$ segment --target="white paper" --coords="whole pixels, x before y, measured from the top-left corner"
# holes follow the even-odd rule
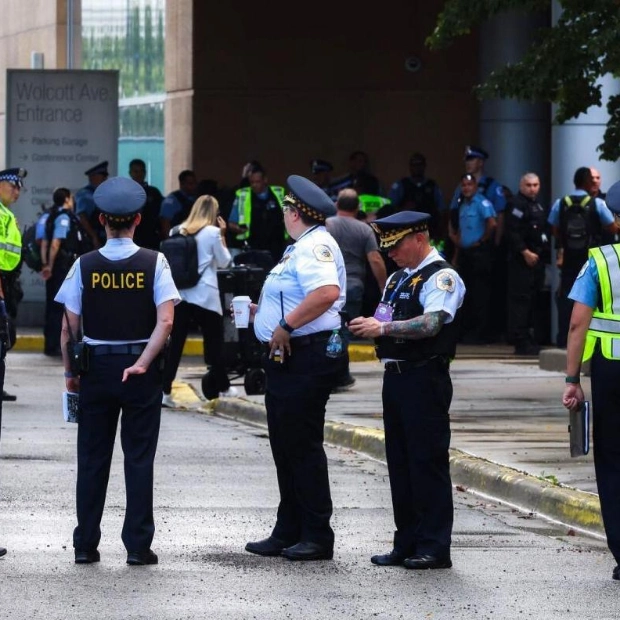
[[[79,394],[71,392],[63,391],[63,415],[65,422],[76,423],[78,422],[79,403]]]

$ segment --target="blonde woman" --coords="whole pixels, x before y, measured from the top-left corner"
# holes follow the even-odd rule
[[[217,200],[209,195],[203,195],[196,200],[186,220],[171,230],[170,234],[178,233],[195,235],[198,251],[198,267],[202,277],[194,287],[179,290],[182,301],[176,306],[168,360],[164,371],[163,394],[162,405],[175,408],[175,403],[171,396],[171,388],[177,372],[190,324],[192,320],[200,327],[203,337],[205,363],[210,367],[209,393],[204,394],[208,400],[220,396],[234,396],[237,390],[230,385],[222,355],[223,339],[223,326],[222,309],[217,278],[217,269],[227,267],[232,259],[226,244],[225,237],[227,225],[225,221],[219,214],[219,205]]]

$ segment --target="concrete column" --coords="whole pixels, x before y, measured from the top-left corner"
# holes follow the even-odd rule
[[[166,149],[165,176],[166,182],[165,190],[168,192],[178,188],[177,177],[180,171],[193,166],[194,82],[194,44],[193,40],[194,20],[194,0],[166,0],[165,46],[165,81],[167,94],[164,117],[164,130]]]
[[[511,100],[489,100],[481,102],[480,117],[480,145],[490,153],[490,158],[485,169],[499,181],[516,192],[521,175],[527,171],[534,171],[540,176],[542,185],[542,197],[550,195],[549,172],[549,106],[545,104],[529,104]],[[546,25],[547,17],[538,15],[524,15],[515,11],[494,17],[482,27],[480,38],[480,77],[483,81],[495,69],[519,60],[532,42],[534,32],[541,26]]]

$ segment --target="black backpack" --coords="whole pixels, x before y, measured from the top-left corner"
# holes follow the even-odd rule
[[[601,227],[595,207],[594,201],[589,195],[584,196],[565,196],[562,200],[560,206],[560,228],[563,248],[570,251],[587,251],[595,241],[597,233],[600,237]]]
[[[42,216],[47,212],[39,215],[36,221],[30,225],[25,227],[22,232],[22,260],[30,269],[38,273],[42,270],[42,259],[40,251],[40,245],[36,239],[36,232],[37,224]]]
[[[169,264],[174,282],[178,289],[186,289],[191,288],[197,284],[202,274],[198,270],[198,250],[196,241],[194,235],[188,234],[176,233],[160,242],[160,250],[166,258]]]

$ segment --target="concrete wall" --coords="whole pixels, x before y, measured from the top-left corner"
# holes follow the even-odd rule
[[[0,24],[0,143],[5,144],[5,127],[6,85],[5,70],[11,68],[29,68],[31,64],[31,53],[35,51],[44,53],[45,69],[66,68],[66,32],[67,0],[21,0],[2,3],[2,17]],[[5,162],[5,152],[3,147],[0,151],[0,170],[12,162]],[[80,0],[74,0],[75,14],[79,19],[80,11]]]
[[[408,157],[417,149],[427,154],[429,176],[435,177],[450,195],[462,170],[463,145],[477,140],[478,106],[470,92],[478,72],[476,37],[470,37],[444,53],[429,53],[423,41],[432,30],[441,1],[395,0],[383,11],[362,12],[342,3],[331,4],[329,12],[315,9],[300,17],[293,17],[290,3],[278,0],[242,12],[238,3],[211,4],[196,0],[169,0],[166,6],[166,83],[170,97],[166,109],[167,178],[174,188],[177,172],[191,164],[200,178],[215,178],[223,185],[237,184],[243,163],[258,158],[267,168],[271,182],[283,183],[289,173],[309,174],[309,161],[316,156],[333,162],[336,175],[346,173],[348,154],[358,148],[369,152],[372,168],[387,189],[392,182],[408,173]],[[405,60],[412,55],[420,58],[423,66],[417,74],[405,70]]]

